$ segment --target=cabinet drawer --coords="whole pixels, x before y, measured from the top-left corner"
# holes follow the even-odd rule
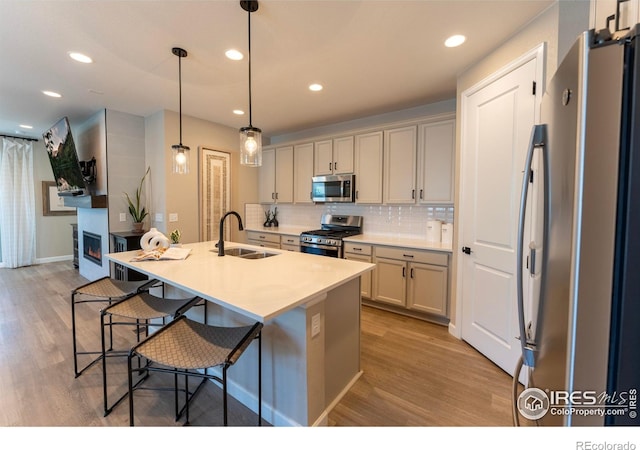
[[[300,242],[299,236],[283,235],[281,237],[281,243],[284,247],[284,245],[293,246],[299,246]]]
[[[252,231],[247,231],[247,240],[255,240],[272,243],[280,245],[280,235],[276,234],[268,233],[263,233]]]
[[[345,242],[344,251],[346,253],[350,253],[366,255],[372,255],[372,246],[370,245]]]
[[[436,265],[447,266],[448,264],[448,255],[445,253],[403,248],[389,247],[376,247],[375,252],[376,257],[381,257],[413,262],[418,262]]]

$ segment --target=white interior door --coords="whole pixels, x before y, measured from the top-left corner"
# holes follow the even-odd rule
[[[539,92],[534,95],[533,82],[542,87],[542,46],[540,49],[514,63],[484,85],[463,94],[463,121],[461,153],[461,226],[460,245],[471,249],[471,254],[460,253],[461,298],[457,299],[462,308],[461,334],[464,339],[508,373],[513,374],[520,352],[516,297],[517,237],[519,205],[524,163],[532,129],[537,117]],[[525,276],[525,294],[530,288],[530,278]],[[525,236],[525,246],[531,240]]]

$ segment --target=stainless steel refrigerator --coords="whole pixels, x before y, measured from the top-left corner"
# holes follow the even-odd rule
[[[522,362],[529,372],[528,399],[514,391],[514,418],[520,407],[526,407],[541,425],[640,425],[637,415],[636,390],[640,388],[640,115],[638,109],[640,105],[640,26],[610,39],[589,31],[579,37],[549,83],[541,105],[542,124],[534,127],[523,176],[518,259],[522,265],[540,269],[540,296],[529,310],[522,292],[522,277],[532,275],[520,268],[517,278]],[[525,223],[533,212],[528,200],[537,183],[541,188],[542,242],[522,242]],[[535,181],[531,179],[531,163],[538,158],[543,169]]]

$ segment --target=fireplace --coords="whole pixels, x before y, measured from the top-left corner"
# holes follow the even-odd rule
[[[83,257],[88,260],[98,265],[102,266],[102,247],[101,236],[96,234],[85,231],[83,231]]]

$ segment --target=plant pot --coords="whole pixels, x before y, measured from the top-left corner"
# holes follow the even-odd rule
[[[174,247],[178,248],[182,247],[182,244],[180,243],[173,243],[169,245],[171,246],[169,247]]]
[[[134,222],[133,225],[133,229],[132,231],[136,233],[142,233],[143,231],[143,222]]]

